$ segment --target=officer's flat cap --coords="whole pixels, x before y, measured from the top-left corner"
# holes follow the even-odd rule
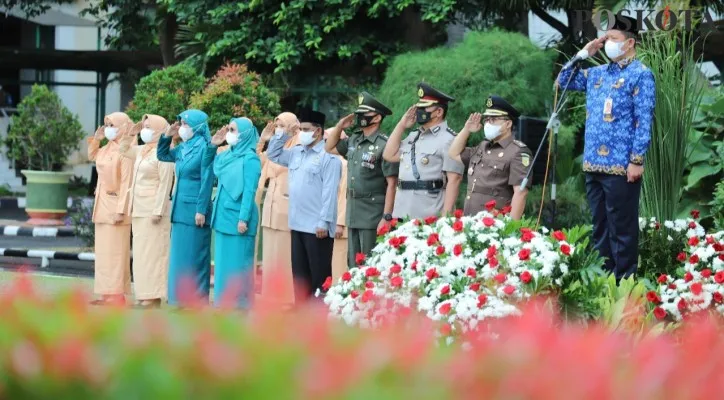
[[[385,116],[391,115],[392,111],[387,107],[368,93],[363,91],[360,94],[358,98],[358,107],[355,112],[362,114],[369,112],[375,112]]]
[[[639,32],[637,25],[637,20],[633,18],[621,15],[617,15],[615,19],[615,23],[613,25],[609,30],[617,30],[629,33],[635,36],[638,36]]]
[[[415,107],[428,107],[434,105],[443,105],[456,100],[452,97],[436,89],[425,83],[418,83],[418,94],[419,100]]]
[[[325,122],[326,118],[325,114],[313,110],[309,107],[303,107],[297,112],[297,116],[300,123],[310,123],[318,125],[324,127]]]
[[[518,118],[521,114],[516,109],[500,96],[490,95],[486,102],[486,109],[483,115],[486,116],[500,116],[507,117],[514,120]]]

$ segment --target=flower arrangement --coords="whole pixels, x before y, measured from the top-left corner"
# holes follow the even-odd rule
[[[417,219],[384,227],[379,233],[379,242],[368,260],[361,253],[356,256],[358,267],[344,273],[335,284],[329,278],[325,284],[324,301],[333,316],[343,320],[348,324],[364,327],[380,327],[391,316],[416,310],[441,324],[440,334],[450,340],[456,335],[476,331],[482,321],[520,314],[516,304],[536,294],[557,293],[570,271],[569,260],[577,250],[576,245],[568,241],[564,231],[533,230],[522,221],[514,221],[507,216],[508,210],[495,211],[495,203],[486,203],[486,210],[474,216],[463,216],[459,209],[450,217]]]

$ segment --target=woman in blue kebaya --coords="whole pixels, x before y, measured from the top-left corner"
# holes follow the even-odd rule
[[[208,116],[200,110],[187,110],[178,115],[177,120],[159,140],[157,148],[157,158],[161,161],[175,163],[175,171],[176,181],[172,198],[171,213],[171,229],[168,294],[168,304],[179,305],[179,297],[194,293],[179,293],[186,290],[195,291],[195,296],[208,301],[210,282],[210,254],[211,232],[209,224],[211,213],[211,195],[214,178],[210,163],[204,161],[205,151],[210,141],[210,134],[207,122]],[[172,138],[178,134],[183,142],[171,149]]]
[[[248,118],[233,118],[229,125],[220,129],[212,139],[206,151],[205,161],[213,165],[213,171],[218,180],[211,225],[215,232],[215,240],[214,305],[246,309],[250,309],[254,295],[254,250],[259,214],[255,201],[255,196],[261,173],[261,163],[256,151],[258,136],[257,130]],[[219,147],[225,140],[229,146],[224,149]]]

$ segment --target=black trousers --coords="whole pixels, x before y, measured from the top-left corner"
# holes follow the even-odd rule
[[[330,237],[322,239],[317,238],[316,235],[292,230],[291,233],[291,260],[295,291],[295,302],[299,303],[312,298],[317,289],[321,289],[326,278],[332,276],[332,257],[333,253],[334,239]]]
[[[593,228],[592,237],[595,247],[606,260],[605,268],[615,274],[617,281],[631,275],[636,272],[638,260],[639,210],[639,203],[641,188],[641,180],[628,184],[626,176],[621,176],[596,173],[586,173],[586,194],[592,212],[593,222]]]

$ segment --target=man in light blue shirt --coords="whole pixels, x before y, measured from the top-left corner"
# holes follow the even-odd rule
[[[317,289],[321,289],[326,278],[332,276],[332,259],[337,216],[337,194],[342,171],[341,162],[334,156],[325,151],[323,137],[325,114],[307,109],[302,109],[298,116],[300,121],[299,144],[289,149],[284,149],[284,145],[290,137],[286,133],[274,136],[269,143],[267,152],[268,160],[289,168],[289,227],[291,231],[291,258],[295,289],[295,303],[312,298]]]

